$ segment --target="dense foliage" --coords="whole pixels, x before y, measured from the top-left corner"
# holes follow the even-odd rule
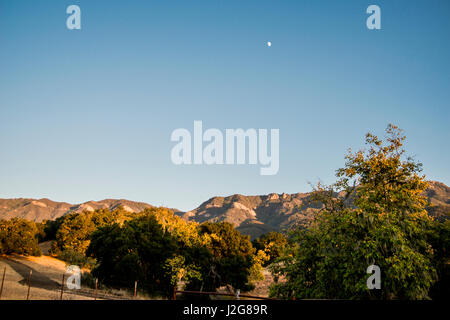
[[[220,287],[229,285],[236,289],[244,291],[252,289],[253,287],[249,280],[253,265],[258,262],[254,258],[255,250],[252,245],[248,236],[240,234],[231,224],[226,222],[216,223],[207,222],[199,226],[199,233],[205,240],[205,246],[208,250],[202,253],[197,260],[202,275],[202,279],[194,279],[188,284],[187,288],[191,290],[214,291]]]
[[[295,243],[290,250],[273,268],[275,275],[285,277],[285,281],[275,284],[271,289],[271,295],[283,298],[344,298],[423,299],[429,297],[429,290],[437,279],[435,251],[430,240],[434,223],[425,210],[426,200],[423,195],[427,185],[423,176],[419,175],[421,164],[408,157],[404,158],[403,142],[405,138],[397,127],[390,125],[387,129],[387,144],[370,133],[365,138],[370,149],[355,153],[349,152],[345,167],[337,171],[338,182],[329,187],[318,186],[314,196],[323,204],[323,209],[310,229],[297,231],[294,235]],[[366,268],[373,263],[381,268],[382,285],[380,290],[368,290],[366,283]],[[448,250],[447,255],[443,260],[448,261]],[[442,238],[436,242],[442,244]]]
[[[41,256],[41,250],[38,244],[38,238],[39,230],[34,222],[19,218],[14,218],[10,220],[0,220],[0,254],[10,254],[14,253],[19,254],[26,255]]]
[[[96,259],[97,263],[92,272],[104,284],[115,287],[131,287],[134,281],[138,281],[143,289],[149,293],[171,297],[179,282],[183,281],[189,289],[208,291],[214,291],[218,287],[227,285],[244,290],[251,288],[249,281],[250,274],[258,272],[253,259],[254,250],[248,236],[241,235],[230,223],[207,223],[199,226],[194,223],[189,223],[174,215],[170,210],[163,208],[145,209],[134,218],[125,222],[121,225],[117,223],[110,224],[99,228],[91,235],[87,255]]]
[[[55,233],[55,240],[52,244],[51,252],[58,255],[67,250],[69,250],[84,255],[90,243],[90,237],[97,228],[123,220],[128,216],[128,213],[120,208],[113,211],[102,209],[91,212],[86,211],[81,213],[72,213],[61,218],[56,225],[57,229]],[[52,225],[48,226],[50,230]]]
[[[177,248],[175,239],[170,233],[165,232],[154,216],[148,215],[125,222],[122,227],[117,223],[99,228],[92,236],[92,240],[88,249],[87,253],[97,259],[97,266],[93,269],[92,274],[105,284],[118,287],[132,287],[135,280],[149,292],[163,292],[169,296],[171,280],[170,275],[165,272],[164,266],[168,260],[174,256]]]
[[[258,238],[252,241],[252,243],[255,249],[264,251],[266,254],[268,259],[264,264],[265,266],[270,264],[280,257],[285,249],[287,244],[287,240],[286,236],[278,232],[270,232],[265,234]]]
[[[434,250],[434,265],[437,270],[438,280],[432,287],[429,293],[432,299],[447,300],[450,298],[450,220],[446,220],[445,222],[435,222],[433,228],[432,232],[430,232],[429,240]]]

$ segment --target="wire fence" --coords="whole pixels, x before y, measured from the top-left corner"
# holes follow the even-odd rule
[[[225,296],[232,297],[237,300],[239,300],[242,298],[252,299],[269,300],[278,300],[272,298],[256,296],[252,295],[242,294],[238,291],[237,290],[235,294],[231,293],[211,292],[195,291],[190,291],[176,290],[173,298],[176,300],[176,295],[177,293],[186,294],[200,295],[215,296]]]

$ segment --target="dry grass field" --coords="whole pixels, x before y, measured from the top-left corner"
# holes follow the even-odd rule
[[[66,273],[66,263],[53,257],[46,255],[50,246],[49,241],[39,244],[44,255],[37,257],[28,257],[17,255],[0,255],[0,286],[5,266],[6,268],[5,278],[1,298],[3,300],[23,300],[27,299],[28,289],[28,280],[31,269],[32,272],[29,300],[59,300],[61,297],[61,284],[64,273],[66,278],[71,275]],[[93,300],[95,296],[94,289],[82,286],[80,290],[69,290],[65,285],[63,296],[63,300]],[[121,290],[98,290],[96,296],[98,300],[105,299],[112,300],[133,298],[129,291]],[[144,295],[139,294],[136,299],[143,299],[148,298]]]
[[[1,299],[6,300],[26,300],[28,291],[28,280],[31,269],[32,273],[29,300],[53,300],[60,299],[62,275],[65,273],[65,263],[61,261],[48,256],[34,257],[26,257],[14,255],[12,256],[0,256],[0,277],[2,277],[6,266],[5,279]],[[62,299],[78,300],[79,299],[93,299],[85,294],[75,294],[75,292],[66,288]]]

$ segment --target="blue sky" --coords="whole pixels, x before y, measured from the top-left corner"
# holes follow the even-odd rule
[[[449,157],[450,45],[450,1],[328,1],[244,0],[70,1],[0,0],[0,198],[41,197],[74,203],[107,198],[122,198],[190,210],[211,197],[238,193],[246,195],[305,192],[310,190],[309,182],[333,183],[335,170],[343,165],[347,148],[359,149],[364,146],[363,137],[367,130],[382,135],[387,123],[394,123],[404,129],[408,138],[407,151],[424,164],[424,173],[431,179],[450,183]],[[178,127],[193,130],[193,120],[202,120],[204,128],[280,128],[280,169],[276,176],[259,176],[259,165],[225,166],[176,166],[170,161],[171,132]],[[82,30],[66,29],[66,8],[73,3],[79,5],[82,13]],[[366,9],[372,3],[381,7],[382,30],[366,29]]]

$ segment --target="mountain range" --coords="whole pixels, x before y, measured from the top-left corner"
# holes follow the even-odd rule
[[[100,209],[108,209],[113,210],[121,206],[126,210],[130,212],[139,212],[147,208],[153,207],[152,205],[142,202],[131,201],[123,199],[119,200],[113,199],[107,199],[100,201],[90,201],[80,204],[72,204],[64,202],[56,202],[45,198],[41,199],[18,198],[16,199],[0,199],[0,219],[8,219],[16,217],[23,218],[39,222],[45,220],[52,220],[70,213],[77,213],[85,211],[94,211]]]
[[[273,193],[268,195],[256,196],[246,196],[237,194],[226,197],[214,197],[204,202],[197,208],[188,212],[184,212],[174,209],[175,214],[188,221],[193,221],[201,223],[206,221],[217,222],[224,221],[232,223],[239,231],[254,238],[271,231],[280,231],[296,224],[307,226],[312,220],[315,214],[321,206],[311,201],[311,193],[279,194]],[[114,209],[120,206],[130,212],[138,212],[154,206],[143,202],[138,202],[122,199],[107,199],[100,201],[90,201],[80,204],[71,204],[64,202],[57,202],[47,199],[0,199],[0,219],[9,219],[15,217],[24,218],[38,222],[45,220],[52,220],[64,215],[76,212],[91,211],[99,209]],[[434,217],[441,220],[448,218],[450,213],[450,188],[441,182],[429,181],[430,186],[426,192],[429,203],[427,210]]]

